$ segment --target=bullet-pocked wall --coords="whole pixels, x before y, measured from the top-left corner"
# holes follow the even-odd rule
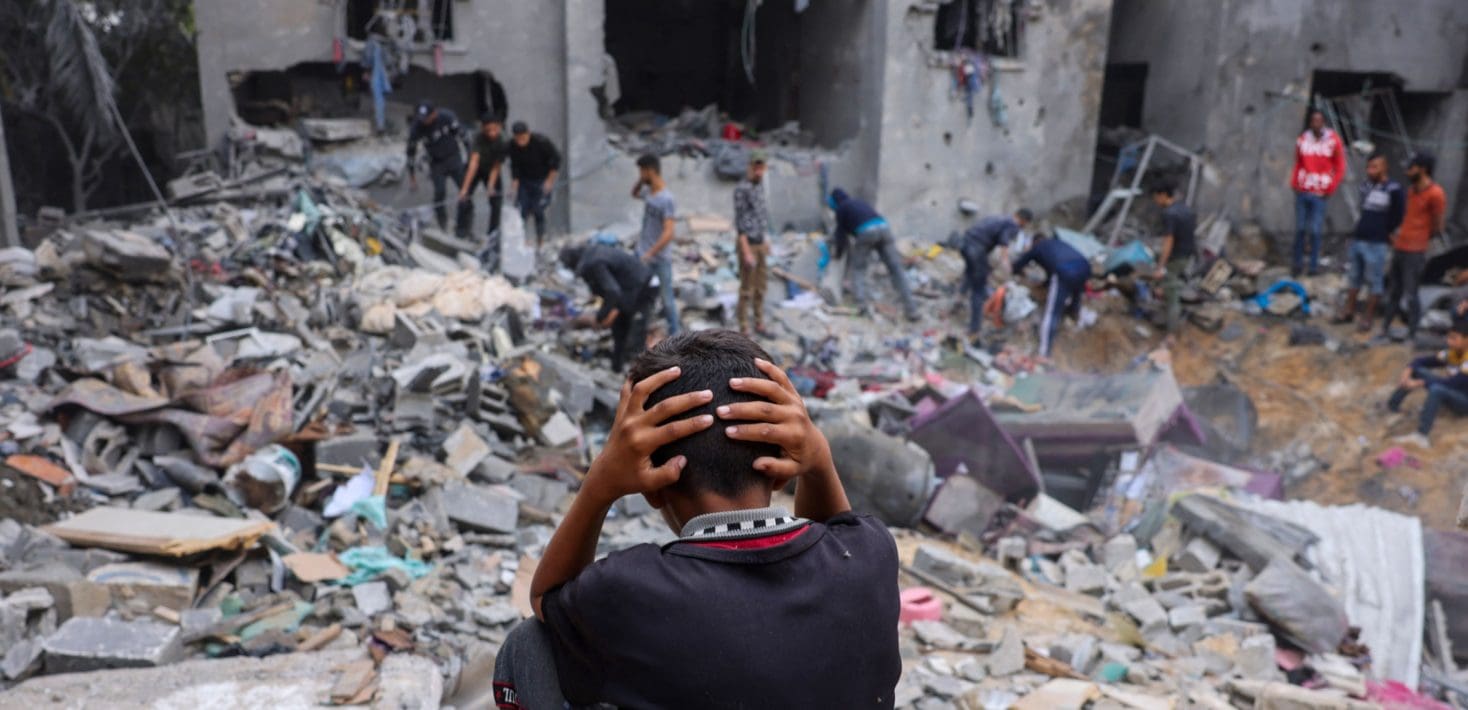
[[[1013,3],[1011,25],[993,21],[993,3],[982,0],[891,0],[885,4],[885,46],[877,191],[878,206],[903,234],[926,240],[940,240],[969,221],[957,209],[961,198],[978,202],[982,214],[1006,212],[1025,205],[1041,211],[1067,201],[1083,201],[1089,189],[1112,0],[1063,0]],[[961,54],[946,43],[957,38],[959,48],[974,46],[987,54],[992,72],[973,95],[970,114],[966,90],[956,79],[955,65]],[[978,26],[939,28],[940,14],[944,23],[962,20],[990,23]],[[991,111],[992,92],[997,85],[998,99]]]

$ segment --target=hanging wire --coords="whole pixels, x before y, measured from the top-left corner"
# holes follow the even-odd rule
[[[756,33],[755,24],[756,12],[761,0],[747,0],[742,24],[740,45],[742,65],[748,83],[752,85],[756,83],[755,77]]]

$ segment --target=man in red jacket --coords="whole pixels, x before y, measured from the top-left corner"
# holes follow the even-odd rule
[[[1345,148],[1338,134],[1325,126],[1325,115],[1317,108],[1309,112],[1308,127],[1296,140],[1296,156],[1290,184],[1296,195],[1296,229],[1293,254],[1292,274],[1297,277],[1304,271],[1305,239],[1308,231],[1310,238],[1310,256],[1308,271],[1311,276],[1318,274],[1322,232],[1327,198],[1335,192],[1344,177],[1346,168]]]

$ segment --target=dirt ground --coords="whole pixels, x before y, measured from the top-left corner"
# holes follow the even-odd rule
[[[1377,462],[1378,455],[1398,444],[1391,438],[1413,432],[1423,395],[1409,397],[1401,414],[1392,414],[1384,407],[1401,371],[1414,354],[1407,345],[1369,345],[1367,336],[1359,335],[1349,326],[1333,326],[1321,317],[1308,322],[1325,330],[1340,346],[1334,351],[1322,345],[1290,346],[1290,326],[1298,321],[1228,312],[1221,334],[1210,334],[1190,325],[1170,350],[1176,377],[1183,387],[1228,381],[1250,395],[1260,416],[1252,453],[1262,462],[1272,453],[1307,443],[1313,456],[1327,465],[1297,481],[1286,480],[1286,496],[1331,504],[1365,503],[1419,517],[1429,527],[1454,530],[1457,510],[1468,478],[1468,419],[1443,410],[1438,417],[1430,451],[1406,445],[1408,462],[1388,470]],[[1081,332],[1066,331],[1057,343],[1057,365],[1073,371],[1102,373],[1119,372],[1162,343],[1161,335],[1124,313],[1120,304],[1098,298],[1105,313],[1094,327]],[[1221,336],[1231,323],[1239,325],[1243,334],[1228,340]]]

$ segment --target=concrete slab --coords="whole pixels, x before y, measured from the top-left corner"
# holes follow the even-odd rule
[[[445,512],[451,521],[461,526],[477,531],[504,533],[514,533],[517,528],[519,504],[513,492],[500,488],[466,484],[454,484],[445,487],[443,496]]]
[[[216,710],[243,710],[266,707],[278,710],[304,710],[325,704],[338,672],[333,670],[366,656],[360,648],[307,653],[282,654],[260,659],[245,657],[184,662],[166,667],[113,670],[35,678],[7,691],[5,704],[17,707],[64,707],[74,710],[101,710],[124,709],[195,710],[206,707]],[[379,693],[372,707],[411,710],[438,708],[443,691],[441,674],[428,658],[395,653],[385,658],[379,670]]]
[[[148,667],[168,664],[178,659],[182,652],[179,629],[174,626],[143,620],[129,622],[107,618],[76,617],[69,620],[44,641],[45,658],[44,662],[46,673],[74,673],[113,668]]]
[[[198,585],[199,572],[195,568],[170,565],[154,562],[127,562],[104,565],[93,570],[87,576],[88,581],[106,588],[116,608],[128,608],[140,613],[145,613],[160,606],[178,611],[190,608]]]

